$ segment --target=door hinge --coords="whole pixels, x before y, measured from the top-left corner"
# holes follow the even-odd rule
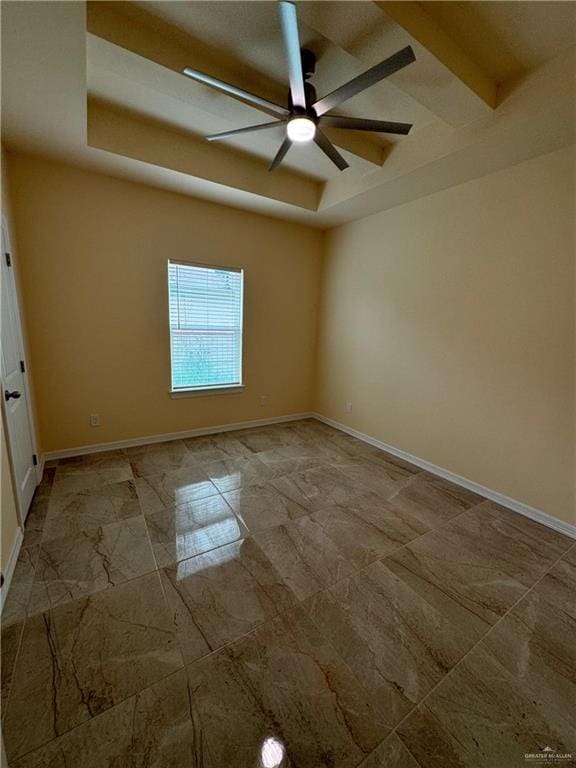
[[[7,266],[10,267],[12,266],[11,257],[10,253],[6,252],[5,255]]]
[[[32,458],[34,467],[35,465],[36,467],[38,463],[38,459],[36,454],[33,454]]]
[[[26,371],[25,364],[23,360],[21,360],[20,363],[20,368],[22,373],[25,373]]]

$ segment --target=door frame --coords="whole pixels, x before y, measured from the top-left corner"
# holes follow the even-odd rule
[[[24,337],[20,297],[15,271],[16,267],[16,261],[13,249],[10,231],[6,217],[2,214],[1,223],[4,234],[5,241],[11,260],[11,266],[7,268],[5,273],[8,279],[8,289],[16,311],[18,340],[21,350],[26,370],[23,380],[23,384],[28,405],[32,445],[34,454],[37,456],[38,462],[35,468],[36,472],[36,487],[41,481],[43,473],[44,461],[38,450],[37,435],[37,423],[35,410],[29,378],[28,352]],[[6,415],[4,401],[2,397],[2,417],[6,443],[8,451],[12,487],[20,525],[23,529],[28,510],[22,510],[20,496],[15,490],[17,486],[13,465],[12,454],[11,438]],[[5,260],[5,254],[1,253],[1,258]]]

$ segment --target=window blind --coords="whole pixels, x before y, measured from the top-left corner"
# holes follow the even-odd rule
[[[239,386],[242,382],[242,330],[243,274],[241,270],[237,270],[168,262],[169,308],[172,390],[216,387]]]

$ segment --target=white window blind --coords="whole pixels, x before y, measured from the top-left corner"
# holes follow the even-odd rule
[[[179,390],[234,386],[242,385],[242,351],[243,273],[239,270],[193,265],[169,261],[168,268],[172,390]]]

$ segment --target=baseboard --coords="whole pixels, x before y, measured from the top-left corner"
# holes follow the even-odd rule
[[[42,465],[47,461],[125,448],[134,447],[151,443],[160,443],[180,439],[220,433],[242,429],[264,426],[310,418],[315,415],[310,412],[300,413],[223,425],[214,426],[163,434],[89,445],[55,451],[47,452],[42,456]]]
[[[23,530],[18,526],[14,543],[5,568],[2,573],[4,580],[0,592],[0,611],[3,609],[19,555],[23,540]]]
[[[340,423],[317,413],[312,413],[313,417],[322,422],[373,446],[385,451],[455,484],[463,487],[503,506],[572,538],[576,539],[576,527],[522,502],[518,501],[427,461]]]
[[[570,537],[576,539],[576,526],[565,522],[531,506],[502,494],[409,453],[383,442],[341,423],[314,412],[305,412],[289,415],[208,427],[123,440],[89,445],[45,453],[41,458],[41,466],[46,461],[83,455],[153,443],[165,442],[178,439],[207,435],[292,421],[308,418],[314,418],[360,440],[405,460],[429,472],[456,484]],[[5,584],[10,582],[5,572]],[[2,596],[7,591],[2,587]]]

